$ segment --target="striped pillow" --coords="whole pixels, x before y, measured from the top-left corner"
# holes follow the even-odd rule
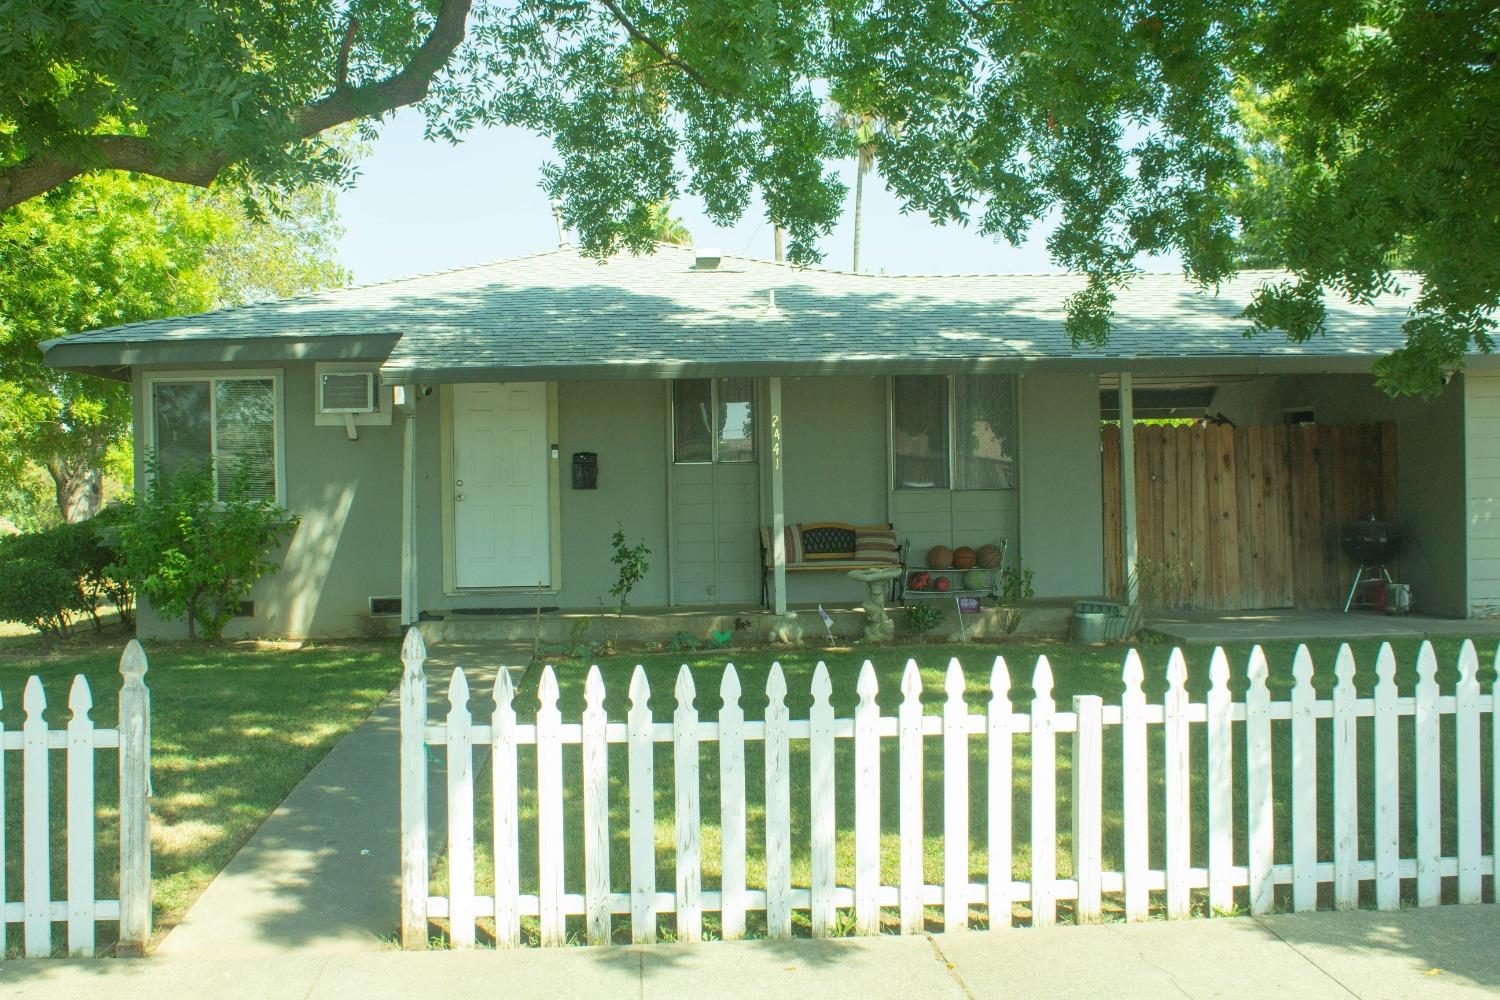
[[[896,531],[888,529],[860,528],[856,530],[854,557],[855,561],[894,564],[899,564],[899,545]]]
[[[801,535],[796,525],[789,524],[784,526],[785,550],[785,564],[790,565],[804,561],[804,556],[801,540]],[[761,533],[762,545],[764,549],[766,566],[771,568],[774,564],[774,554],[771,541],[772,537],[770,527],[761,526]]]

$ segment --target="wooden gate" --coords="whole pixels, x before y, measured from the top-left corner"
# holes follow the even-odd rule
[[[1138,566],[1148,601],[1160,606],[1218,610],[1342,607],[1354,570],[1340,549],[1339,536],[1347,522],[1361,518],[1396,519],[1396,431],[1392,423],[1341,426],[1312,425],[1252,427],[1139,425],[1134,428]],[[1111,424],[1102,429],[1103,502],[1107,584],[1111,595],[1125,591],[1120,473],[1120,428]]]

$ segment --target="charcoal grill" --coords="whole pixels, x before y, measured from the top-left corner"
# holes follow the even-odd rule
[[[1357,568],[1344,608],[1345,613],[1349,613],[1362,586],[1379,585],[1381,590],[1394,582],[1387,567],[1400,549],[1401,534],[1395,525],[1373,518],[1350,522],[1341,533],[1341,549]]]

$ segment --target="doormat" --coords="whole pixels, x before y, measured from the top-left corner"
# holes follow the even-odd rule
[[[536,607],[508,608],[494,607],[462,608],[451,609],[453,614],[476,616],[509,616],[535,614],[539,611]],[[544,614],[559,611],[557,606],[542,606],[539,612]]]

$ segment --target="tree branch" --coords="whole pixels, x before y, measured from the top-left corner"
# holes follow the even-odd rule
[[[335,81],[335,91],[342,90],[347,86],[348,80],[350,51],[359,26],[358,18],[351,16],[341,42],[336,66]]]
[[[651,49],[666,63],[680,70],[697,84],[714,93],[720,93],[719,89],[710,84],[695,68],[678,56],[670,52],[660,43],[642,31],[614,0],[601,0],[616,22],[620,24],[633,39]]]
[[[465,38],[466,21],[474,0],[444,0],[429,34],[403,69],[379,81],[355,87],[347,87],[347,58],[357,24],[352,20],[343,37],[334,92],[291,112],[291,140],[307,139],[337,125],[386,112],[421,101],[427,95],[431,82]],[[235,157],[223,149],[200,148],[176,157],[169,157],[148,137],[122,135],[83,136],[79,155],[42,154],[0,171],[0,211],[44,193],[87,171],[98,169],[126,170],[198,186],[208,186]]]

